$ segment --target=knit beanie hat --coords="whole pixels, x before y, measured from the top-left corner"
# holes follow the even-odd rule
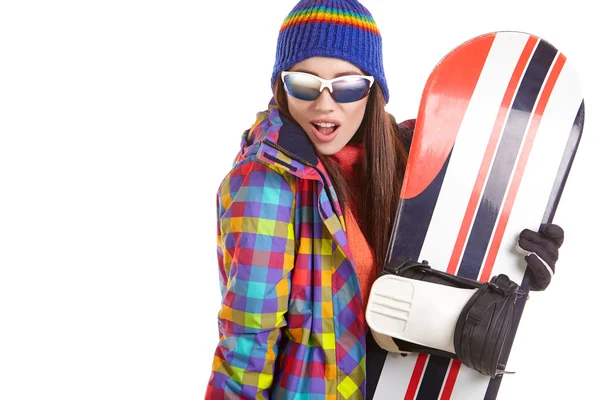
[[[380,33],[370,12],[356,0],[300,0],[284,20],[278,38],[275,63],[271,80],[272,87],[281,72],[306,59],[317,56],[343,59],[357,66],[368,74],[373,76],[381,88],[387,104],[389,97],[389,93],[384,73],[382,57],[382,42]]]

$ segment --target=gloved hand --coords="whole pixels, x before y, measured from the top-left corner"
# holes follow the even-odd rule
[[[537,232],[527,229],[523,230],[520,234],[516,247],[517,251],[523,254],[532,274],[530,290],[537,291],[542,291],[546,289],[550,282],[555,272],[555,265],[558,259],[560,246],[564,243],[564,232],[562,228],[555,224],[546,224]]]

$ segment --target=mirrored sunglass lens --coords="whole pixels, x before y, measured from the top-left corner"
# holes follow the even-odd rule
[[[333,97],[337,102],[344,103],[357,101],[363,98],[367,95],[369,88],[369,80],[358,77],[356,78],[349,78],[342,80],[333,83]]]
[[[320,81],[312,77],[300,74],[288,74],[284,79],[288,93],[294,97],[303,100],[314,100],[318,98],[320,93],[319,90],[321,85]]]

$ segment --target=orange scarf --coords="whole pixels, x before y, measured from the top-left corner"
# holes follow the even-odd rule
[[[365,238],[356,218],[356,204],[347,204],[344,211],[344,217],[346,224],[346,232],[355,263],[355,267],[359,282],[363,301],[363,313],[366,308],[370,289],[376,277],[375,270],[374,253]],[[358,177],[363,151],[362,145],[358,145],[348,144],[337,153],[331,156],[331,159],[337,163],[342,169],[344,173],[352,178],[349,180],[350,190],[360,190]]]

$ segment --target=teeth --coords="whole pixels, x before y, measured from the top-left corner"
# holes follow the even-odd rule
[[[315,125],[326,128],[331,128],[336,126],[336,124],[330,123],[320,122],[318,123],[314,123],[314,125]]]

